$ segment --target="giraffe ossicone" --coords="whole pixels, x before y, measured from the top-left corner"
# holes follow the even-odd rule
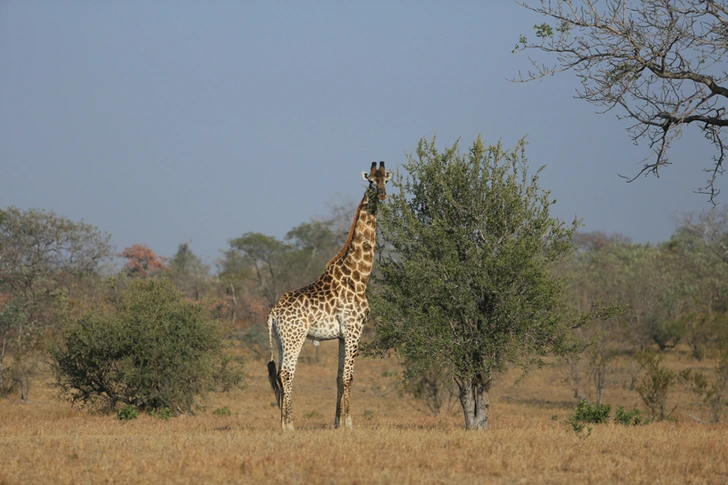
[[[346,242],[337,255],[328,263],[322,275],[310,285],[284,294],[270,311],[267,321],[271,353],[268,369],[269,379],[280,409],[282,430],[293,430],[291,414],[291,402],[292,385],[298,358],[305,339],[310,338],[316,346],[323,340],[339,339],[339,363],[337,381],[337,398],[335,427],[352,427],[350,412],[350,396],[354,364],[364,323],[369,312],[369,307],[365,292],[373,264],[376,241],[376,215],[378,202],[386,198],[386,184],[393,172],[385,170],[384,163],[373,162],[369,171],[361,173],[369,185],[359,205]],[[274,359],[274,342],[279,354],[279,363],[277,369]]]

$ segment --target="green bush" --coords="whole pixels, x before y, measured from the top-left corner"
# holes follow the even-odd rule
[[[575,433],[579,434],[586,428],[585,438],[591,434],[592,428],[585,425],[590,424],[602,424],[607,422],[611,409],[610,405],[606,404],[596,405],[588,403],[586,400],[581,400],[577,406],[573,415],[566,420],[566,424],[570,425]]]
[[[211,320],[209,313],[200,303],[186,301],[168,279],[145,279],[134,281],[127,289],[115,294],[103,308],[96,308],[72,322],[64,331],[60,342],[50,350],[51,363],[57,383],[61,390],[72,402],[112,409],[121,404],[130,405],[141,411],[178,409],[189,412],[198,397],[215,387],[215,379],[220,377],[220,362],[223,343],[219,326]],[[226,376],[226,384],[240,383],[228,375],[234,370],[225,361],[222,375]]]
[[[641,414],[640,409],[634,408],[629,411],[625,410],[623,406],[619,406],[616,411],[614,421],[616,424],[627,425],[640,425],[647,424],[651,421],[644,418]]]
[[[136,419],[138,416],[138,410],[133,406],[128,404],[123,406],[119,410],[117,414],[117,419],[123,421]]]
[[[685,370],[679,373],[679,379],[690,386],[691,390],[701,398],[702,404],[708,411],[710,415],[710,422],[717,423],[721,421],[728,406],[728,351],[722,350],[712,376],[707,376],[699,372],[694,372],[691,370]]]
[[[171,418],[173,414],[170,408],[166,407],[159,409],[152,409],[149,413],[151,417],[154,417],[161,420],[167,420]]]
[[[222,408],[218,408],[213,411],[213,414],[217,416],[228,416],[232,415],[230,409],[226,406]]]
[[[645,369],[645,373],[640,384],[636,389],[642,400],[649,410],[651,418],[657,421],[662,421],[671,415],[672,411],[666,413],[667,409],[667,400],[670,389],[677,381],[678,375],[673,371],[665,368],[660,365],[664,356],[646,352],[642,352],[637,355],[637,360]]]
[[[586,400],[581,400],[575,410],[573,418],[578,421],[584,423],[602,424],[608,422],[611,409],[611,406],[607,404],[603,404],[597,405],[588,403]]]
[[[244,376],[243,369],[245,361],[242,356],[233,356],[223,353],[218,355],[218,360],[213,370],[212,379],[214,386],[213,390],[216,392],[227,392],[233,389],[244,389]]]

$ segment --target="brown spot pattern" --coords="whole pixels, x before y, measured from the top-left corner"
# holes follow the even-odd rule
[[[383,161],[378,168],[373,162],[368,177],[370,185],[359,206],[344,247],[327,265],[323,274],[313,283],[303,288],[285,293],[271,310],[268,317],[268,327],[271,346],[271,361],[274,361],[273,348],[275,342],[279,352],[279,368],[276,376],[269,376],[279,401],[282,429],[293,429],[291,418],[291,394],[296,365],[301,348],[307,337],[313,340],[339,339],[339,367],[337,381],[337,402],[335,426],[344,425],[351,428],[350,407],[350,394],[354,363],[362,330],[370,309],[365,293],[373,262],[376,233],[376,204],[387,196],[385,186],[391,174],[385,171]]]

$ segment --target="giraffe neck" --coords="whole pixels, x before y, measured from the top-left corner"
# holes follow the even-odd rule
[[[335,269],[340,268],[342,276],[351,276],[355,282],[362,284],[361,291],[364,291],[367,282],[372,269],[376,240],[376,211],[378,199],[375,195],[371,196],[368,189],[359,205],[346,242],[341,250],[327,265],[326,271],[339,275]]]

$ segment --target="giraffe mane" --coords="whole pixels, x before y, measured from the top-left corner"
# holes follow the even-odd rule
[[[340,251],[327,263],[326,267],[327,269],[334,263],[339,260],[345,255],[348,250],[353,238],[362,207],[364,203],[365,199],[367,199],[366,194],[360,202],[358,207],[345,243]]]

